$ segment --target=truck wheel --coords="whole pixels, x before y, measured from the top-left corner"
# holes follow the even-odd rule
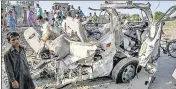
[[[112,79],[117,83],[123,83],[128,82],[135,77],[136,73],[136,69],[139,62],[136,58],[132,57],[131,58],[127,58],[123,59],[117,63],[112,71]]]

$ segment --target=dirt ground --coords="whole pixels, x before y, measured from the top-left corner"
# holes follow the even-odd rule
[[[157,69],[158,67],[158,69],[155,75],[156,79],[155,80],[151,85],[149,88],[150,89],[176,89],[176,81],[172,76],[172,74],[174,70],[176,67],[176,58],[173,58],[165,54],[162,54],[160,58],[159,58],[157,62],[158,64]],[[61,89],[131,89],[126,87],[129,84],[115,84],[110,78],[106,77],[101,77],[103,78],[98,78],[90,80],[83,81],[75,83],[70,84],[63,88]],[[3,57],[4,52],[8,49],[9,45],[6,40],[5,38],[7,33],[7,31],[3,31],[2,34],[2,56],[0,57],[4,58]],[[176,31],[175,27],[170,27],[172,28],[167,27],[167,30],[165,26],[164,28],[164,32],[166,32],[167,36],[168,37],[175,38]],[[21,28],[23,27],[19,28],[18,28],[17,32],[19,32],[23,38],[23,33],[26,28]],[[26,41],[23,39],[22,39],[21,43],[26,46],[28,45]],[[2,89],[6,89],[4,81],[2,81]],[[4,63],[2,62],[2,68],[4,71]],[[2,73],[5,74],[5,72]],[[3,61],[4,60],[0,60],[2,61]]]
[[[175,39],[176,37],[176,20],[173,21],[166,21],[164,26],[163,27],[164,30],[163,30],[165,34],[165,35],[162,36],[168,37],[172,39]]]

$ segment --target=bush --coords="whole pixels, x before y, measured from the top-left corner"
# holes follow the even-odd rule
[[[156,21],[157,20],[161,19],[161,18],[163,15],[163,13],[159,11],[158,11],[154,13],[154,17]]]

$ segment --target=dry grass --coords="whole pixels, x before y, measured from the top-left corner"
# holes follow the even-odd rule
[[[164,29],[176,29],[176,20],[172,21],[166,21],[164,27]]]
[[[163,27],[165,35],[165,37],[174,38],[176,38],[176,20],[172,21],[166,21],[164,27]]]

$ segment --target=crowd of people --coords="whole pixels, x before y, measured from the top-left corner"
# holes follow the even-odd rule
[[[44,12],[43,12],[41,7],[37,3],[35,10],[30,8],[30,6],[26,7],[23,7],[23,8],[21,12],[22,13],[18,13],[14,6],[7,11],[7,12],[2,8],[1,7],[2,13],[1,15],[2,29],[5,30],[7,29],[7,24],[10,28],[10,31],[15,31],[15,28],[18,23],[16,22],[19,21],[18,15],[21,14],[20,19],[20,25],[25,26],[30,26],[28,27],[35,26],[36,23],[35,23],[38,17],[41,16],[52,26],[56,28],[60,25],[63,20],[64,19],[68,16],[75,18],[79,18],[82,21],[84,21],[88,19],[90,23],[96,23],[98,19],[97,19],[98,17],[95,12],[93,16],[92,16],[91,12],[89,18],[86,18],[86,17],[81,9],[80,5],[77,10],[72,6],[67,8],[63,7],[62,7],[59,5],[53,4],[53,5],[50,11],[44,10]],[[37,17],[37,18],[35,17],[36,15]]]
[[[14,6],[11,8],[6,12],[3,8],[1,8],[2,14],[1,15],[1,19],[2,25],[1,23],[2,29],[3,30],[7,30],[7,26],[9,26],[10,30],[11,31],[15,31],[15,28],[18,23],[19,18],[18,17],[18,16],[20,13],[19,14],[15,8],[15,6]],[[33,19],[34,12],[30,7],[31,6],[28,6],[27,11],[24,6],[21,14],[21,17],[22,21],[20,21],[24,24],[23,25],[33,26],[32,25],[34,22],[34,17]]]
[[[15,8],[15,6],[13,6],[8,12],[8,13],[4,11],[3,7],[1,10],[2,12],[1,16],[1,20],[2,24],[0,25],[2,25],[2,29],[5,30],[7,29],[7,24],[9,24],[10,30],[13,31],[14,31],[15,27],[15,25],[17,22],[17,16],[18,14]]]
[[[35,8],[31,8],[30,6],[26,7],[23,7],[22,10],[17,12],[17,10],[14,6],[7,11],[7,13],[4,9],[0,9],[2,10],[1,18],[2,24],[1,23],[2,28],[2,32],[3,30],[7,30],[8,25],[11,32],[13,32],[15,31],[17,25],[19,26],[36,27],[40,29],[39,32],[42,35],[43,39],[41,40],[45,41],[48,40],[51,35],[53,35],[52,32],[56,33],[58,35],[62,34],[61,25],[63,20],[67,18],[65,17],[71,17],[77,19],[78,19],[83,23],[93,23],[93,24],[98,22],[98,17],[96,14],[96,12],[95,11],[93,17],[91,12],[89,16],[87,18],[79,5],[77,9],[76,9],[71,5],[67,7],[62,7],[59,5],[53,4],[50,10],[49,11],[45,10],[42,9],[39,4],[38,5],[37,3]],[[18,18],[19,17],[21,18]]]

